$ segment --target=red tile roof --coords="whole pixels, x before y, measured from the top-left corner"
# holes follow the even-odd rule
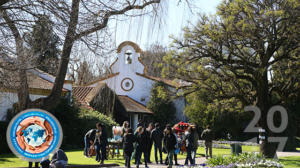
[[[80,86],[74,86],[72,90],[72,94],[81,105],[89,105],[90,103],[93,99],[100,91],[100,89],[107,85],[104,83],[98,83],[96,87]]]
[[[44,79],[39,76],[29,73],[27,73],[27,76],[29,88],[33,89],[37,89],[52,90],[53,86],[53,83],[49,81]],[[63,88],[62,90],[64,91],[68,91],[67,90]]]
[[[76,86],[75,87],[74,86],[72,90],[72,94],[76,99],[76,100],[82,103],[85,103],[86,101],[86,96],[92,91],[94,87],[77,86]]]
[[[137,75],[153,80],[158,82],[162,82],[172,87],[176,87],[175,88],[183,86],[181,83],[170,80],[157,77],[147,75],[138,73],[136,73]]]
[[[119,95],[118,98],[120,100],[127,112],[138,113],[154,114],[153,113],[153,112],[147,108],[142,104],[138,102],[127,96]]]

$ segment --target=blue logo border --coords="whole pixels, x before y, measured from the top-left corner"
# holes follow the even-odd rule
[[[9,124],[7,131],[7,141],[12,152],[23,160],[30,161],[34,162],[41,161],[43,157],[45,157],[59,149],[60,145],[61,145],[62,141],[63,134],[61,126],[57,119],[50,113],[44,110],[38,109],[29,109],[21,112],[12,119]],[[53,133],[53,139],[49,147],[44,151],[40,153],[33,154],[28,152],[21,149],[17,142],[16,137],[17,128],[24,119],[35,116],[45,119],[50,123]]]

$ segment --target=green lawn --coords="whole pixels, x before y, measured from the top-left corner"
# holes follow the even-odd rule
[[[299,168],[300,166],[300,156],[292,156],[290,157],[283,157],[278,160],[284,165],[284,168]]]
[[[98,164],[95,160],[95,158],[84,158],[82,150],[72,150],[70,151],[66,151],[66,153],[69,159],[69,164],[86,164],[84,165]],[[3,155],[0,155],[0,167],[24,167],[28,166],[28,163],[19,159],[12,154],[7,154]],[[284,167],[291,168],[300,167],[300,157],[287,157],[283,158],[280,158],[280,161],[286,166]],[[214,156],[221,155],[230,155],[230,149],[218,149],[214,148],[213,150],[213,154]],[[104,162],[107,163],[115,163],[120,165],[124,165],[124,160],[122,156],[118,158],[110,159]],[[242,146],[243,152],[253,152],[258,151],[259,148],[254,146]],[[204,156],[205,154],[205,149],[202,147],[200,147],[197,152],[198,157],[200,156]],[[155,161],[154,157],[154,153],[152,149],[151,158],[151,162]],[[185,154],[183,155],[178,155],[178,159],[184,159],[186,155]],[[163,158],[165,158],[167,154],[163,154]]]
[[[70,151],[66,151],[66,153],[69,159],[69,164],[83,164],[87,165],[94,164],[98,164],[95,160],[95,158],[87,158],[83,156],[83,154],[82,150],[72,150]],[[3,155],[0,155],[0,167],[18,167],[27,166],[28,164],[27,162],[23,161],[16,157],[12,154],[7,154]],[[213,154],[214,156],[219,155],[229,155],[230,153],[230,149],[213,149]],[[105,161],[105,163],[115,163],[120,165],[124,165],[124,160],[122,156],[118,157],[120,158],[108,159],[110,160]],[[246,151],[256,151],[259,149],[256,147],[243,146],[243,150]],[[205,149],[201,147],[202,148],[199,148],[197,152],[198,156],[205,156]],[[151,155],[151,161],[155,161],[154,156],[154,150],[152,150]],[[185,159],[185,154],[183,155],[178,155],[178,159]],[[163,158],[165,158],[167,154],[163,154]]]

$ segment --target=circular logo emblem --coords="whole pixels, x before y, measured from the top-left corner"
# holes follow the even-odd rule
[[[41,161],[43,157],[45,157],[59,149],[61,144],[63,135],[61,126],[57,119],[53,115],[46,111],[39,109],[28,109],[17,114],[10,122],[7,131],[7,141],[9,146],[13,153],[19,157],[24,160],[33,162],[37,162]]]
[[[132,79],[128,78],[124,78],[121,82],[121,88],[125,91],[129,91],[133,88],[134,84]]]

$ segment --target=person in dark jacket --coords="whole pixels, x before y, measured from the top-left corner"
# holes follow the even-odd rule
[[[124,153],[125,161],[125,166],[128,168],[130,168],[130,161],[132,153],[134,149],[133,144],[136,140],[135,135],[134,137],[132,128],[127,128],[125,133],[122,139]]]
[[[172,128],[172,132],[176,139],[176,142],[174,154],[173,156],[174,156],[175,165],[178,166],[179,165],[177,159],[177,155],[176,150],[178,147],[178,137],[176,133],[175,134],[175,129]],[[166,165],[168,165],[169,161],[168,162],[168,157],[167,155],[165,162]],[[170,125],[169,127],[171,128]]]
[[[42,158],[42,160],[40,162],[41,167],[39,168],[50,168],[50,163],[51,163],[49,159],[49,155],[47,156]]]
[[[147,135],[148,139],[147,155],[147,158],[146,159],[148,163],[152,163],[150,159],[151,153],[153,142],[151,139],[151,135],[153,128],[154,127],[152,121],[150,124],[149,122],[148,128],[146,130]]]
[[[205,140],[205,144],[206,158],[208,158],[208,151],[209,153],[210,158],[212,158],[212,146],[213,134],[211,130],[209,125],[208,124],[207,129],[204,130],[201,135],[201,138]]]
[[[199,144],[198,143],[199,137],[196,127],[196,125],[191,125],[192,129],[191,127],[192,130],[193,140],[194,143],[193,144],[192,154],[191,152],[192,159],[194,164],[196,164],[196,155]]]
[[[189,160],[190,162],[191,163],[189,164],[194,165],[194,163],[192,157],[192,152],[194,148],[194,136],[192,131],[192,127],[189,127],[186,133],[185,140],[186,144],[187,154],[185,161],[185,165],[188,165]]]
[[[84,139],[84,145],[85,143],[84,152],[84,156],[89,157],[90,157],[88,154],[89,149],[95,138],[96,133],[96,129],[92,129],[90,130],[85,134]]]
[[[104,127],[101,123],[97,123],[96,125],[97,129],[94,142],[95,147],[96,151],[96,161],[99,162],[100,162],[101,159],[101,163],[99,164],[103,165],[106,158],[106,151],[107,139],[107,135]],[[100,155],[100,151],[101,149],[101,153]]]
[[[173,162],[173,156],[175,151],[175,147],[177,142],[176,143],[176,138],[174,134],[173,135],[171,127],[167,127],[164,132],[165,132],[164,141],[165,149],[167,150],[168,158],[168,168],[172,168]]]
[[[157,151],[159,151],[160,159],[160,164],[164,164],[162,162],[162,144],[163,134],[161,130],[160,131],[160,127],[159,123],[155,123],[155,127],[152,131],[151,133],[151,137],[150,137],[152,142],[154,142],[154,151],[156,164],[158,164]]]
[[[141,126],[137,128],[136,134],[136,138],[137,144],[136,149],[137,161],[136,159],[137,168],[139,168],[139,166],[141,158],[142,153],[144,154],[145,166],[145,168],[148,168],[146,159],[147,157],[147,150],[148,144],[149,138],[148,140],[147,134],[145,130],[142,126]]]

